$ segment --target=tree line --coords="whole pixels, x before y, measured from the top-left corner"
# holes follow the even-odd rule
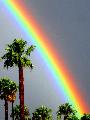
[[[7,45],[6,50],[5,48],[6,52],[2,57],[1,55],[1,62],[3,59],[4,63],[4,67],[8,69],[9,67],[13,67],[17,66],[18,68],[19,82],[19,86],[13,81],[10,78],[4,77],[0,79],[0,99],[5,101],[5,120],[8,120],[8,102],[11,102],[12,104],[12,111],[10,116],[12,117],[12,120],[46,120],[53,120],[52,114],[52,110],[49,108],[45,106],[41,106],[41,107],[36,109],[32,114],[32,118],[30,118],[30,115],[28,107],[24,105],[24,78],[23,71],[24,67],[28,67],[32,70],[33,69],[33,65],[30,59],[31,52],[33,52],[36,46],[32,45],[31,46],[27,46],[27,41],[26,41],[22,39],[14,39],[12,43]],[[57,116],[57,120],[79,120],[79,119],[76,115],[76,112],[69,103],[64,103],[66,104],[63,104],[58,107],[58,111],[56,112]],[[16,93],[19,89],[19,96],[20,104],[13,107],[13,104],[16,98]],[[90,114],[84,114],[80,119],[81,120],[90,120]]]

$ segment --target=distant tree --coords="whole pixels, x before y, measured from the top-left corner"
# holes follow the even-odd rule
[[[74,115],[76,111],[75,111],[69,103],[67,103],[60,105],[58,108],[57,115],[57,119],[60,120],[61,118],[62,115],[64,118],[64,120],[68,120],[67,119],[70,115]]]
[[[80,120],[90,120],[90,114],[86,114],[86,112],[81,118]]]
[[[36,46],[32,45],[28,47],[27,45],[27,41],[25,41],[22,39],[14,39],[14,41],[10,44],[8,44],[7,48],[4,50],[6,50],[6,54],[5,54],[0,58],[4,60],[4,68],[5,66],[8,70],[8,67],[11,67],[18,66],[19,72],[19,91],[20,107],[20,119],[23,120],[24,120],[24,80],[23,69],[24,67],[28,67],[32,69],[33,67],[33,66],[29,58],[29,55],[30,57],[32,51],[33,51],[35,47]]]
[[[17,86],[15,82],[8,78],[4,77],[0,79],[0,98],[1,100],[5,100],[5,120],[8,120],[8,107],[9,95],[13,94],[12,93],[17,91]]]
[[[33,115],[32,120],[52,120],[52,113],[51,115],[52,111],[52,110],[44,106],[39,107],[38,110],[37,108],[33,114],[32,112]]]
[[[13,114],[12,112],[10,116],[13,117],[14,115],[15,120],[20,120],[20,105],[16,105],[13,109]],[[30,120],[30,115],[29,110],[27,106],[24,106],[24,113],[25,119]]]

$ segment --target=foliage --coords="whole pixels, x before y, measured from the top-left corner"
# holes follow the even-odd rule
[[[12,44],[8,44],[6,49],[4,50],[6,50],[6,54],[4,54],[1,58],[1,59],[5,60],[4,63],[4,67],[7,67],[8,70],[8,67],[17,66],[19,67],[20,65],[24,67],[30,67],[32,70],[33,66],[29,58],[27,57],[30,56],[31,52],[34,50],[35,46],[33,45],[32,45],[27,48],[26,49],[27,42],[22,39],[14,39],[13,43]]]
[[[74,113],[76,112],[69,103],[67,103],[60,105],[58,108],[57,115],[57,119],[61,119],[62,114],[64,116],[64,120],[66,120],[71,114],[71,116],[76,114]]]
[[[13,113],[15,120],[20,120],[20,105],[16,105],[13,109]],[[30,116],[29,110],[27,106],[24,106],[24,116],[29,118],[30,119],[29,115]],[[10,116],[12,117],[12,112]]]
[[[16,92],[12,92],[9,96],[8,94],[8,101],[10,102],[14,102],[16,98]]]
[[[18,88],[15,82],[6,77],[4,77],[0,79],[0,99],[2,99],[6,100],[4,99],[9,100],[9,96],[17,91]]]
[[[79,120],[77,116],[75,115],[71,115],[66,119],[69,120]]]
[[[81,120],[90,120],[90,114],[86,114],[86,112],[81,118]]]
[[[51,115],[52,110],[44,106],[39,107],[38,110],[37,108],[33,114],[32,112],[33,115],[32,120],[52,120],[52,113]]]

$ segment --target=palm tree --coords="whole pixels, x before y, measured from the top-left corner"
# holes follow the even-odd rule
[[[17,86],[15,82],[10,80],[9,78],[4,77],[0,79],[0,99],[3,100],[4,98],[5,102],[5,120],[8,120],[8,99],[9,95],[11,95],[13,91],[16,92],[17,90]]]
[[[13,110],[13,106],[14,102],[16,99],[16,92],[18,87],[17,86],[16,90],[11,93],[8,97],[8,101],[12,103],[12,120],[14,120]]]
[[[52,120],[52,113],[51,115],[52,110],[44,106],[39,107],[38,110],[37,108],[33,114],[32,112],[33,115],[32,120]]]
[[[4,67],[7,67],[8,70],[8,67],[18,66],[19,70],[19,91],[20,107],[20,119],[23,120],[24,120],[24,82],[23,69],[24,67],[28,67],[32,69],[33,67],[33,66],[29,58],[28,58],[33,50],[34,50],[35,46],[32,45],[28,47],[26,46],[27,44],[27,42],[22,39],[13,39],[15,40],[11,43],[13,44],[9,44],[6,49],[6,54],[4,54],[1,58],[5,60],[4,63]]]
[[[84,114],[81,118],[80,120],[90,120],[90,114],[88,114],[84,113]]]
[[[64,103],[66,104],[63,104],[59,106],[59,110],[57,112],[57,119],[61,119],[62,114],[64,116],[64,120],[67,120],[68,117],[74,115],[75,115],[76,112],[69,103]]]
[[[20,105],[16,105],[13,109],[13,114],[12,112],[10,116],[13,117],[14,115],[15,120],[20,120]],[[30,120],[30,115],[29,110],[27,106],[24,106],[24,114],[25,118],[29,118],[27,119]]]

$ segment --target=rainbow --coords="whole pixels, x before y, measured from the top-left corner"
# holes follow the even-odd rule
[[[51,71],[56,83],[57,83],[61,90],[61,86],[67,97],[70,103],[74,106],[78,113],[78,116],[82,116],[81,115],[89,110],[85,103],[81,94],[75,84],[75,80],[71,74],[70,73],[68,69],[63,61],[64,61],[62,57],[60,56],[59,58],[58,55],[55,53],[57,53],[54,48],[52,44],[48,42],[50,41],[47,37],[42,30],[42,29],[35,20],[35,19],[32,14],[30,10],[28,14],[28,11],[26,7],[22,2],[23,1],[17,0],[2,0],[2,1],[6,7],[10,12],[20,26],[23,30],[25,32],[29,35],[32,41],[34,42],[43,58],[45,61],[48,67]]]

